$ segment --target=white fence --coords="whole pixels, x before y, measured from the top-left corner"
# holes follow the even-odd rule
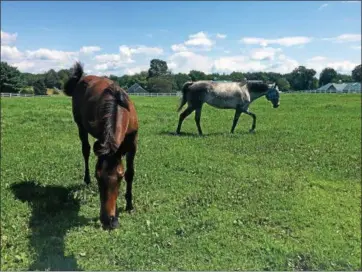
[[[130,96],[134,96],[155,97],[165,97],[170,96],[174,97],[177,96],[181,96],[181,95],[180,91],[176,93],[129,93]],[[283,94],[292,93],[329,93],[344,94],[361,93],[361,91],[355,90],[351,90],[347,92],[326,91],[312,90],[305,90],[301,91],[293,91],[283,92]],[[65,97],[62,95],[39,95],[29,94],[9,93],[1,93],[1,97]]]
[[[285,93],[328,93],[345,94],[352,94],[361,93],[361,90],[351,90],[340,92],[342,91],[337,91],[331,90],[323,91],[316,89],[314,90],[306,90],[296,91],[292,91],[282,92]]]
[[[1,93],[1,97],[64,97],[64,95],[39,95],[29,94],[11,93]],[[176,96],[180,96],[180,93],[129,93],[130,96],[142,96],[153,97]]]

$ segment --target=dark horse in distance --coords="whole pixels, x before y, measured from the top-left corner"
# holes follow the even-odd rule
[[[120,182],[125,176],[126,186],[126,211],[133,211],[132,196],[132,186],[134,174],[134,161],[137,147],[138,129],[138,120],[136,111],[134,106],[126,92],[111,80],[107,78],[90,75],[84,76],[83,67],[79,62],[76,62],[71,76],[65,84],[64,89],[65,94],[72,97],[72,107],[74,120],[78,127],[85,167],[84,180],[86,184],[90,183],[89,165],[90,145],[88,139],[88,134],[97,139],[92,149],[97,157],[95,176],[98,182],[98,186],[100,195],[100,219],[104,227],[112,229],[118,227],[117,208],[117,201],[119,190]],[[126,172],[122,163],[122,156],[126,156]]]

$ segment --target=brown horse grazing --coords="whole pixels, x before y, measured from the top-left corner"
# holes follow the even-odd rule
[[[65,84],[64,89],[65,94],[72,97],[73,118],[78,127],[85,167],[84,182],[90,184],[89,164],[90,146],[88,139],[88,134],[97,139],[93,147],[94,152],[98,158],[96,165],[95,176],[98,182],[101,206],[100,211],[100,219],[104,227],[112,229],[118,227],[118,220],[116,212],[117,206],[116,204],[119,191],[120,182],[124,176],[127,184],[125,197],[126,201],[126,211],[133,211],[132,196],[132,186],[134,174],[134,160],[137,146],[138,130],[138,120],[135,108],[133,104],[130,100],[126,92],[112,81],[104,77],[100,77],[91,75],[83,76],[83,66],[78,62],[74,65],[72,75]],[[127,168],[125,172],[122,162],[122,157],[126,155],[126,164]]]

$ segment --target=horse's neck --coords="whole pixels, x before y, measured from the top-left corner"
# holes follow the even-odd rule
[[[251,102],[265,95],[266,95],[267,92],[250,92],[250,98]]]

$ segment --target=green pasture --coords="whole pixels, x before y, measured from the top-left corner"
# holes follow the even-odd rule
[[[264,97],[251,104],[250,110],[257,115],[256,134],[248,134],[252,118],[242,114],[234,135],[229,133],[234,112],[204,106],[200,120],[205,137],[198,137],[193,114],[185,120],[181,136],[173,135],[178,122],[177,97],[133,97],[140,120],[139,147],[135,163],[136,171],[133,192],[136,212],[132,214],[125,213],[124,184],[122,184],[118,206],[120,210],[120,228],[111,232],[102,230],[99,220],[99,198],[94,173],[95,157],[91,156],[91,185],[87,187],[83,182],[83,160],[77,129],[72,119],[71,101],[68,97],[6,98],[1,99],[1,270],[361,270],[361,96],[352,94],[282,94],[280,108],[274,109]]]

